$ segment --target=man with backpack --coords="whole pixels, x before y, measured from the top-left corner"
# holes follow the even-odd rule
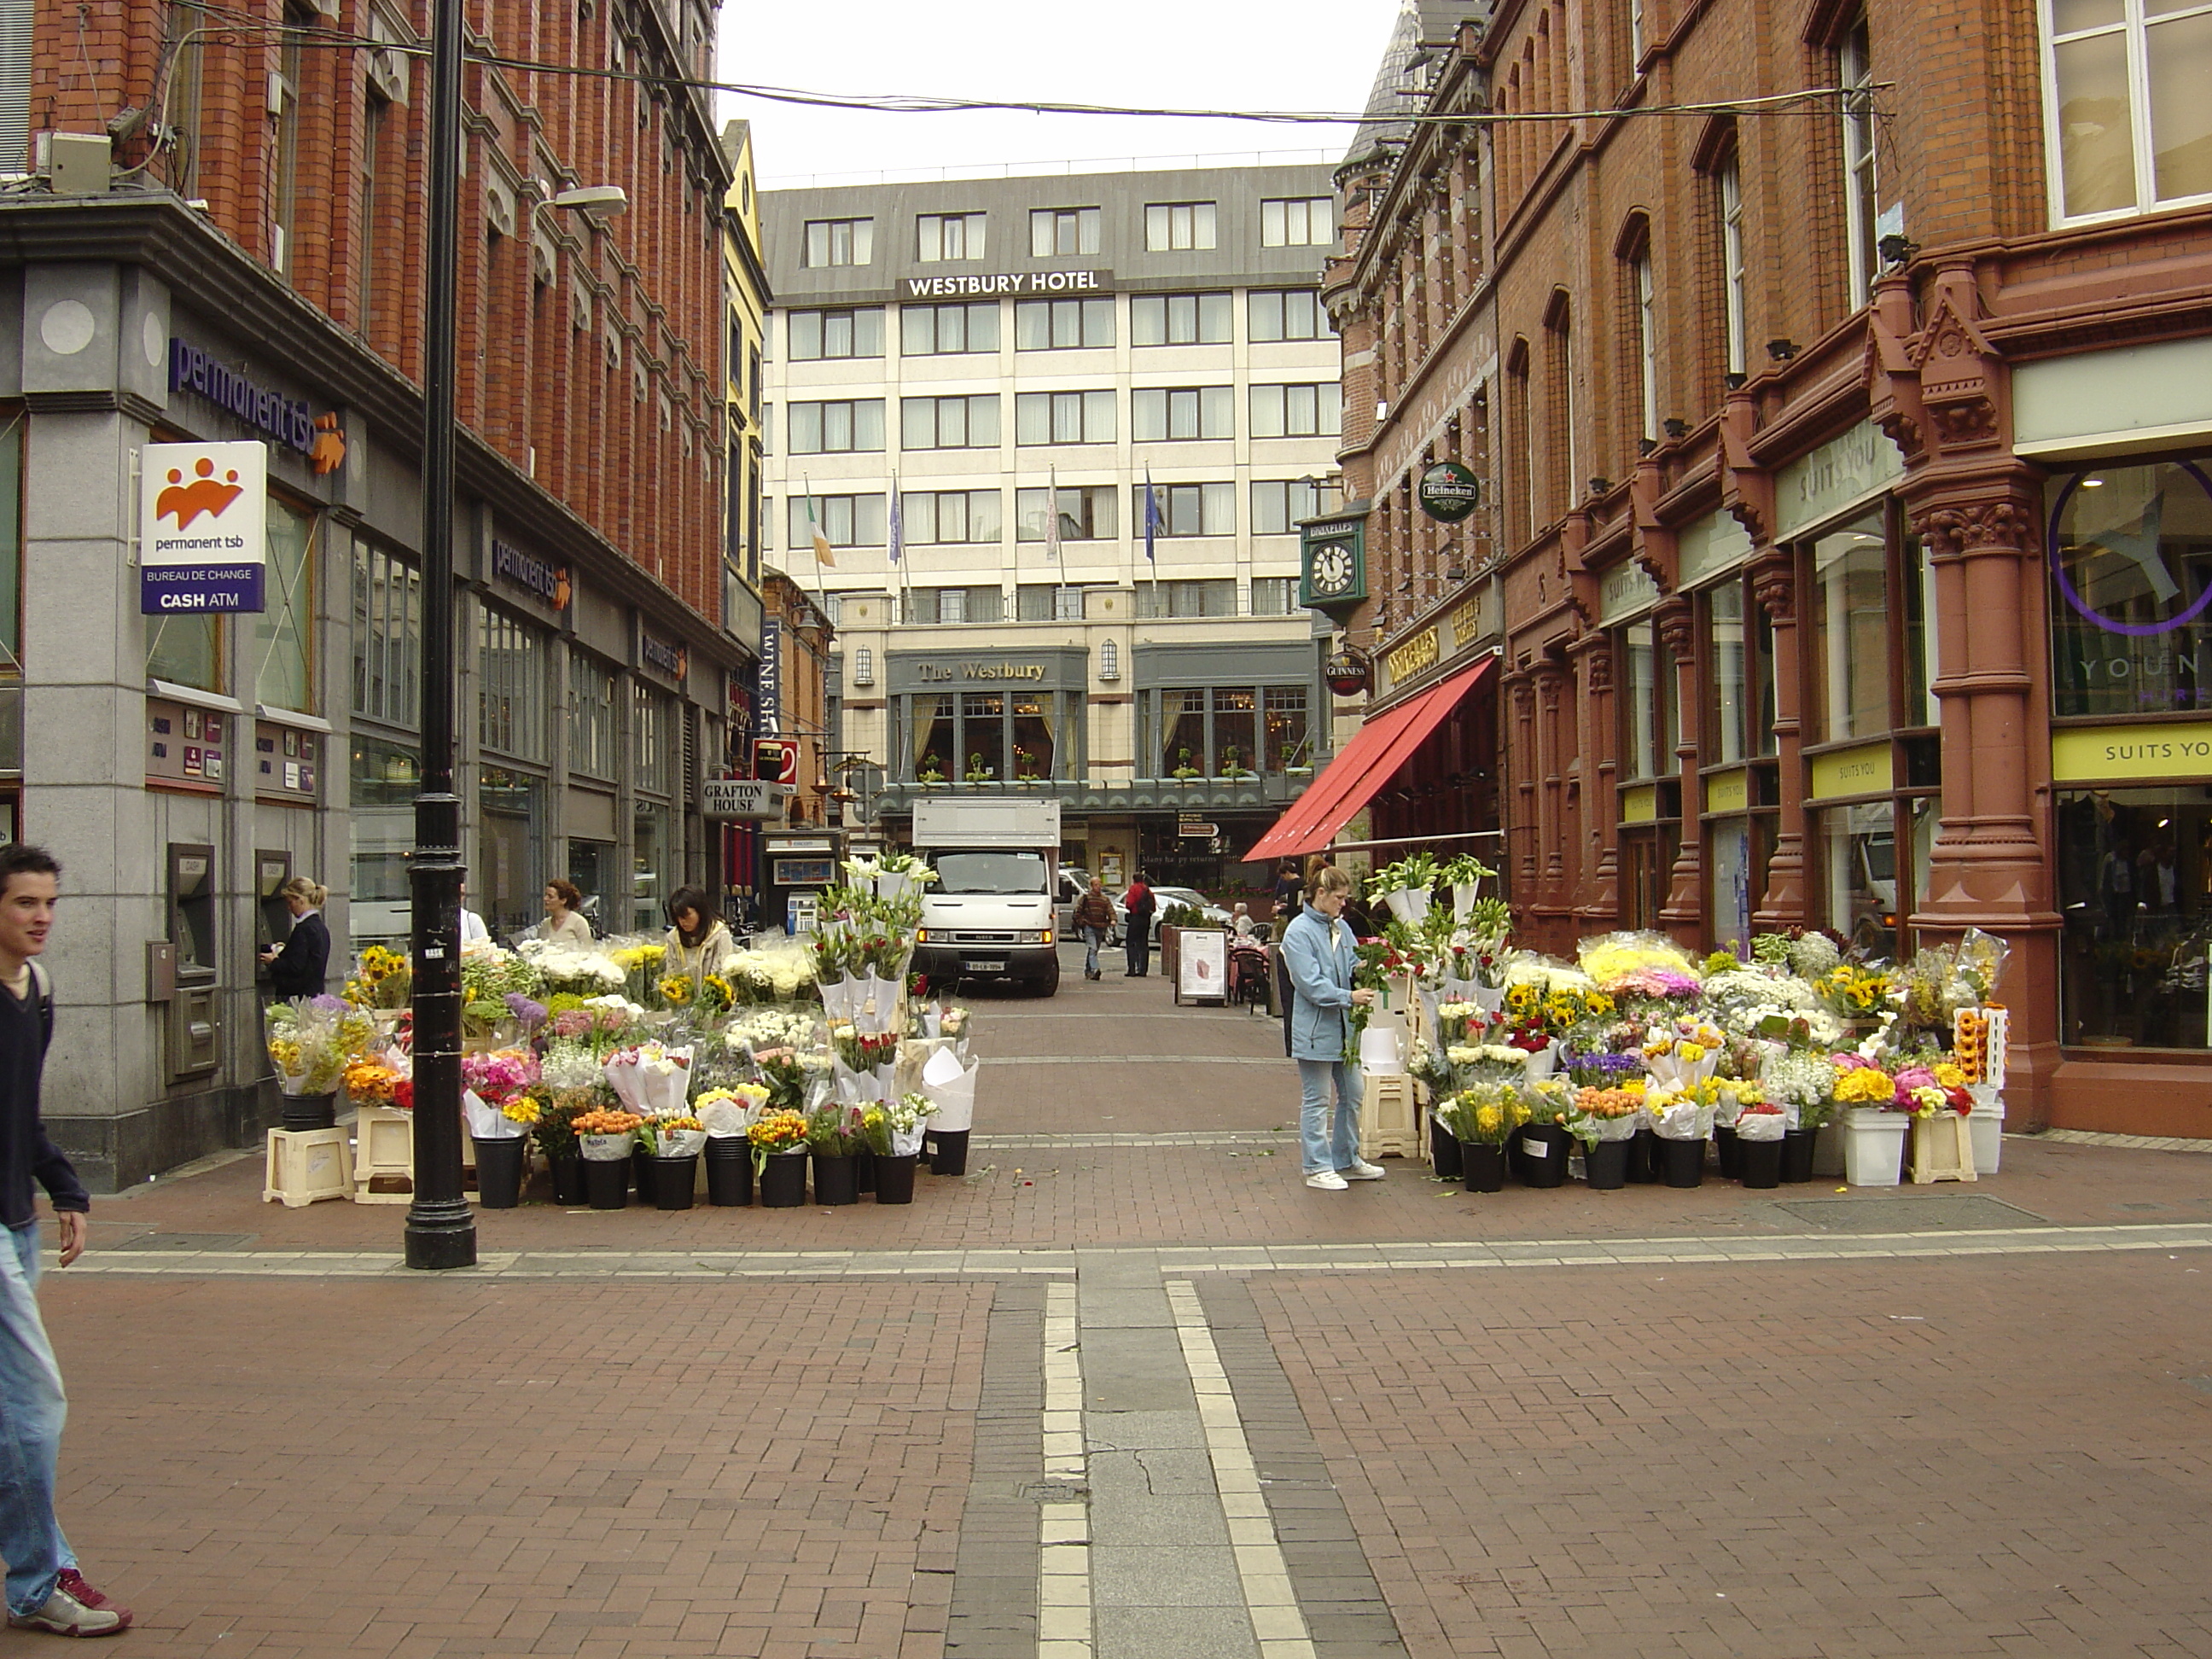
[[[10,1237],[0,1252],[0,1556],[6,1563],[5,1592],[9,1626],[71,1637],[112,1636],[130,1627],[131,1615],[85,1582],[53,1512],[56,1465],[67,1404],[60,1373],[39,1310],[40,1235],[32,1182],[44,1185],[54,1208],[61,1267],[68,1267],[86,1248],[89,1197],[72,1167],[43,1130],[40,1099],[41,1073],[52,1030],[52,1000],[47,975],[35,958],[44,951],[58,897],[60,866],[45,849],[19,842],[0,847],[0,1214]]]
[[[1158,903],[1147,883],[1146,872],[1139,869],[1124,896],[1127,954],[1127,977],[1144,977],[1148,974],[1151,925]]]

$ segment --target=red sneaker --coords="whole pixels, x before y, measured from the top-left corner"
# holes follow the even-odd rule
[[[58,1576],[58,1586],[67,1590],[82,1604],[94,1609],[112,1612],[118,1615],[126,1628],[131,1619],[131,1611],[115,1603],[88,1582],[76,1567],[61,1569]]]

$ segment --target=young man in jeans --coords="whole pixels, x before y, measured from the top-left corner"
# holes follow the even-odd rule
[[[85,1582],[53,1512],[56,1465],[66,1407],[63,1382],[35,1299],[40,1245],[32,1180],[45,1186],[55,1211],[61,1267],[69,1266],[85,1249],[89,1198],[70,1164],[43,1131],[40,1103],[40,1077],[52,1023],[52,1000],[43,969],[33,960],[43,952],[56,907],[60,866],[42,848],[16,842],[0,848],[0,1214],[9,1237],[0,1247],[0,1556],[6,1563],[5,1589],[9,1626],[73,1637],[110,1636],[129,1628],[132,1616]]]

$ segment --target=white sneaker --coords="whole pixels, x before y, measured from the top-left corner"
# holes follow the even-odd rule
[[[1327,1191],[1342,1191],[1346,1189],[1347,1182],[1345,1177],[1334,1170],[1323,1170],[1307,1176],[1304,1183],[1310,1188]]]
[[[1370,1181],[1383,1179],[1386,1172],[1381,1166],[1356,1158],[1349,1167],[1337,1172],[1346,1181]]]

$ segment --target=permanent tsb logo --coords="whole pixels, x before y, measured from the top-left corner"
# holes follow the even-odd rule
[[[555,610],[566,610],[572,592],[567,569],[517,549],[495,537],[491,543],[491,574],[532,593]]]
[[[266,551],[266,446],[254,441],[232,443],[147,445],[141,452],[142,516],[138,550],[143,614],[262,611]]]

